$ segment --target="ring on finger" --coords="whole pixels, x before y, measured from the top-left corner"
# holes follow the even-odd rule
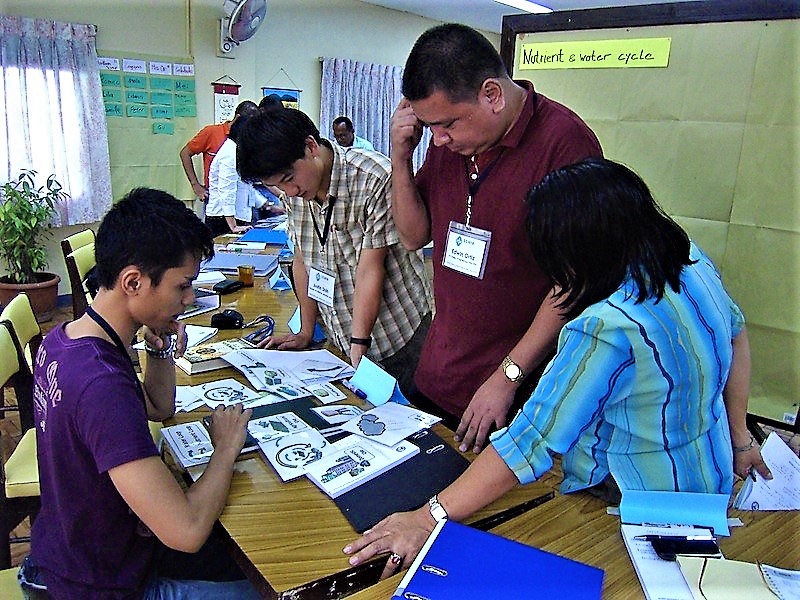
[[[402,557],[398,554],[394,552],[393,551],[390,555],[390,562],[394,565],[400,565],[402,561]]]

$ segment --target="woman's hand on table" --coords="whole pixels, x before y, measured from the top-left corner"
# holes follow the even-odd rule
[[[392,514],[381,521],[371,529],[364,532],[362,536],[343,548],[344,553],[350,555],[349,564],[355,566],[364,562],[379,554],[390,553],[380,579],[389,577],[404,567],[408,567],[417,555],[432,531],[435,524],[426,505],[415,511]]]

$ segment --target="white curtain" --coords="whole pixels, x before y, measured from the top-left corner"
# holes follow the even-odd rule
[[[332,139],[331,123],[337,116],[344,115],[352,120],[357,135],[369,140],[377,150],[388,156],[390,151],[390,125],[391,117],[401,97],[403,67],[381,65],[340,58],[323,58],[322,63],[320,127],[322,136]],[[430,132],[426,129],[414,156],[415,169],[421,165],[430,139]]]
[[[60,204],[55,224],[63,226],[98,221],[111,205],[111,186],[106,123],[95,43],[96,28],[92,25],[64,23],[41,19],[0,15],[0,114],[5,121],[0,131],[0,183],[16,178],[21,169],[34,169],[38,174],[41,184],[53,173],[71,197]]]

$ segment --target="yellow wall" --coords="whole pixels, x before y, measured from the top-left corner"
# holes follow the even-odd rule
[[[240,99],[259,99],[262,86],[301,88],[300,108],[316,122],[319,116],[321,71],[320,57],[339,57],[390,65],[403,65],[410,49],[419,34],[436,23],[430,20],[352,0],[269,0],[266,21],[254,36],[237,48],[234,59],[216,57],[223,0],[0,0],[0,13],[97,24],[97,53],[135,53],[194,58],[199,126],[213,122],[213,93],[210,83],[226,74],[241,84]],[[50,270],[61,275],[60,295],[70,293],[59,245],[60,240],[85,226],[56,229],[50,244]],[[179,149],[186,140],[154,135],[154,143],[170,143]],[[179,194],[188,199],[192,193],[187,183]],[[499,36],[487,34],[498,47]],[[125,148],[111,148],[112,157]],[[176,150],[174,158],[176,170],[180,168]],[[329,134],[324,123],[320,128],[324,136]],[[115,190],[116,198],[127,190]],[[200,161],[196,159],[196,170],[200,173]]]

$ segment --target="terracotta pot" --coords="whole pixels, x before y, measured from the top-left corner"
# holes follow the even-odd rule
[[[30,284],[9,283],[7,276],[0,277],[0,304],[5,307],[11,299],[21,292],[25,292],[30,299],[33,310],[36,316],[37,322],[45,322],[51,320],[57,304],[58,286],[61,277],[56,274],[43,272],[35,274],[38,282]]]

